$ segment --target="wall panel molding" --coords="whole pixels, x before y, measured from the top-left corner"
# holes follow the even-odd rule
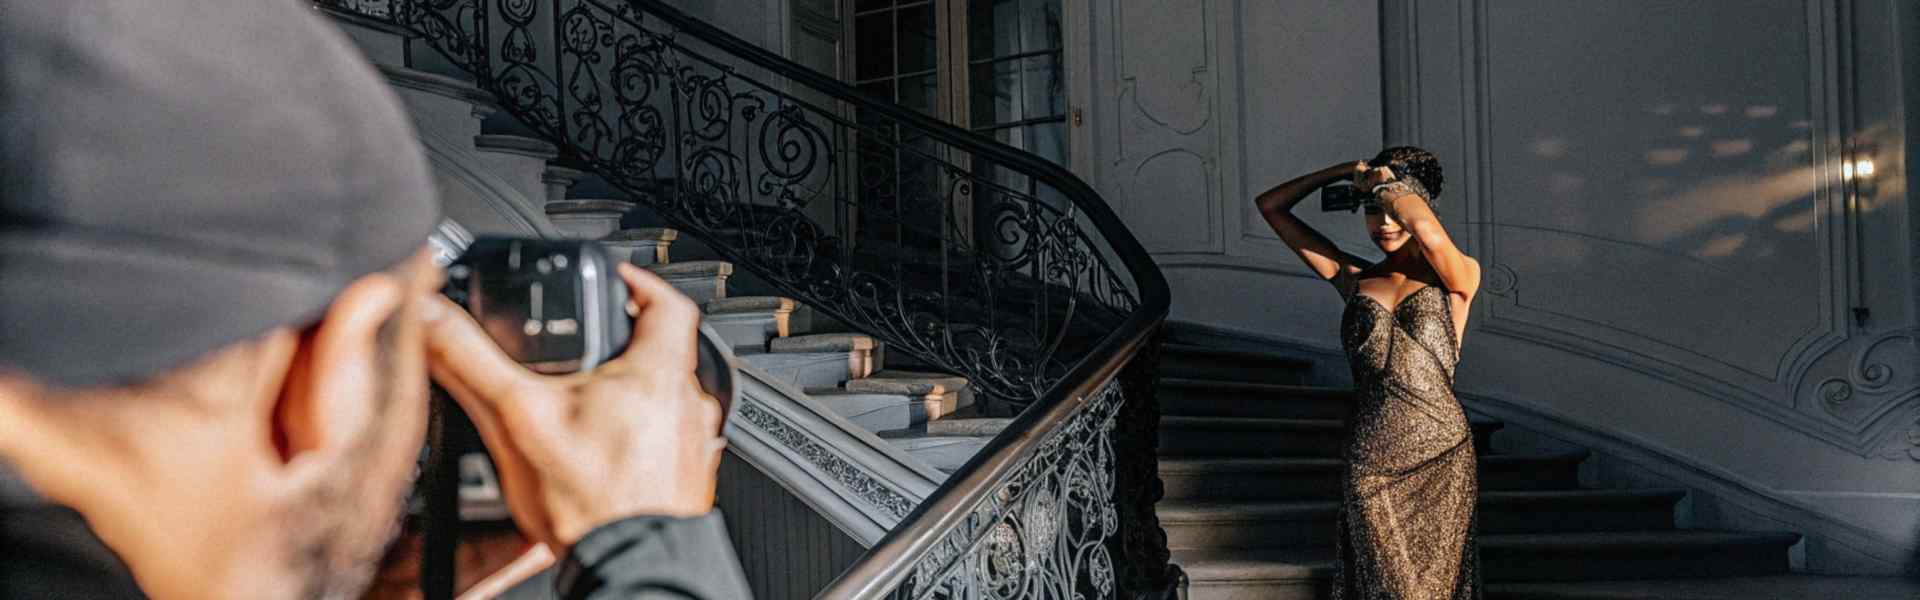
[[[1408,141],[1429,139],[1458,141],[1459,159],[1447,160],[1450,176],[1442,218],[1467,224],[1463,245],[1490,266],[1487,301],[1477,311],[1476,328],[1565,350],[1681,385],[1863,456],[1905,457],[1912,414],[1920,410],[1920,378],[1901,362],[1911,355],[1914,321],[1880,321],[1873,330],[1854,327],[1849,310],[1859,296],[1860,248],[1908,248],[1914,239],[1864,239],[1854,235],[1862,218],[1844,169],[1852,159],[1846,144],[1861,134],[1853,95],[1861,75],[1848,58],[1863,52],[1899,52],[1899,45],[1861,49],[1862,36],[1848,34],[1854,0],[1814,0],[1804,3],[1806,51],[1806,169],[1788,172],[1790,182],[1810,185],[1811,207],[1802,212],[1791,202],[1750,226],[1779,226],[1809,211],[1814,268],[1801,279],[1732,280],[1711,287],[1726,296],[1689,295],[1660,319],[1717,318],[1737,329],[1701,339],[1647,320],[1620,322],[1565,299],[1574,293],[1611,294],[1613,288],[1568,289],[1566,273],[1552,274],[1548,283],[1529,281],[1530,271],[1508,259],[1538,255],[1541,248],[1610,253],[1596,268],[1677,261],[1666,257],[1621,258],[1617,244],[1634,242],[1629,238],[1526,226],[1541,210],[1579,210],[1578,197],[1498,198],[1493,183],[1509,188],[1563,179],[1578,183],[1578,176],[1510,171],[1520,167],[1498,157],[1523,150],[1523,140],[1512,138],[1517,117],[1553,100],[1553,96],[1527,97],[1501,91],[1497,61],[1532,55],[1527,48],[1494,48],[1494,36],[1527,41],[1525,30],[1491,28],[1527,28],[1529,18],[1559,5],[1491,5],[1483,0],[1456,0],[1450,4],[1382,0],[1383,91],[1389,138]],[[1419,118],[1446,110],[1425,104],[1425,95],[1458,89],[1459,126]],[[1715,271],[1710,263],[1678,261],[1681,265],[1656,273],[1641,273],[1656,285]],[[1741,294],[1762,294],[1753,298],[1801,298],[1793,290],[1814,294],[1805,311],[1742,303]],[[1774,329],[1770,318],[1737,318],[1764,313],[1807,315],[1804,328]],[[1714,139],[1707,133],[1713,152],[1737,156],[1755,144],[1749,139]],[[1455,35],[1456,65],[1436,64],[1435,41]],[[1893,356],[1871,373],[1849,366],[1851,357],[1875,353]],[[1772,117],[1778,106],[1748,106],[1748,119]],[[1744,236],[1739,227],[1721,226],[1697,235]],[[1707,105],[1698,109],[1716,115],[1739,107]],[[1525,82],[1517,89],[1546,94],[1549,89]],[[1702,202],[1711,197],[1678,195],[1679,201]],[[1488,14],[1495,10],[1533,12],[1517,16]],[[1647,245],[1646,251],[1672,253],[1675,249]],[[1534,153],[1564,151],[1539,144]],[[1737,332],[1747,338],[1717,336]]]

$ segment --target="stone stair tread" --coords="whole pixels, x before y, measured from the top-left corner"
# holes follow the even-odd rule
[[[1161,501],[1155,509],[1163,522],[1193,522],[1258,521],[1270,519],[1294,520],[1300,517],[1331,513],[1338,510],[1339,501],[1327,500],[1242,501]],[[1485,506],[1549,502],[1614,503],[1627,504],[1652,502],[1671,504],[1685,496],[1686,490],[1665,488],[1640,488],[1636,489],[1598,489],[1503,491],[1480,491],[1480,505]]]
[[[634,208],[636,204],[624,200],[610,199],[569,199],[548,201],[544,203],[544,211],[550,215],[558,215],[580,213],[590,213],[625,212]]]
[[[1789,545],[1799,540],[1799,534],[1777,532],[1763,533],[1699,530],[1661,530],[1657,531],[1569,532],[1513,534],[1481,534],[1478,539],[1483,552],[1489,549],[1530,552],[1629,551],[1655,547],[1682,548],[1710,548],[1732,544]],[[1201,548],[1172,550],[1174,558],[1193,579],[1291,579],[1332,574],[1332,547],[1307,548]]]
[[[1288,364],[1299,367],[1312,367],[1313,361],[1281,353],[1266,352],[1171,342],[1163,343],[1163,352],[1203,357],[1239,360],[1265,361]]]
[[[1302,471],[1338,470],[1344,468],[1345,461],[1339,458],[1325,457],[1193,457],[1176,456],[1159,458],[1158,464],[1160,473]],[[1487,464],[1502,463],[1582,462],[1591,454],[1585,449],[1566,453],[1539,455],[1485,455],[1477,457],[1484,469]]]
[[[822,333],[779,338],[769,342],[769,351],[775,353],[810,353],[868,351],[877,348],[878,342],[870,336],[857,333]]]
[[[1252,417],[1237,417],[1168,415],[1161,418],[1161,428],[1176,427],[1190,429],[1236,430],[1313,430],[1338,429],[1345,427],[1341,419],[1311,419]],[[1486,428],[1498,429],[1504,426],[1500,421],[1469,417],[1469,424],[1477,429]]]
[[[1913,600],[1920,597],[1920,580],[1895,577],[1872,577],[1784,574],[1762,576],[1675,579],[1601,580],[1571,582],[1511,582],[1487,584],[1485,591],[1487,600],[1636,600],[1654,598],[1669,600],[1742,600],[1759,598],[1809,600],[1845,599],[1854,600]]]
[[[517,154],[547,160],[551,160],[559,155],[559,148],[551,143],[538,138],[512,134],[493,134],[483,133],[475,136],[473,142],[478,150]]]
[[[375,65],[390,84],[399,87],[429,92],[483,106],[493,106],[493,98],[491,94],[479,88],[470,77],[458,77],[425,71],[392,64],[379,63]]]
[[[1801,540],[1800,534],[1785,532],[1754,532],[1684,529],[1683,530],[1527,533],[1480,535],[1481,546],[1522,551],[1541,552],[1596,550],[1617,552],[1636,550],[1650,546],[1708,548],[1729,545],[1777,545],[1785,547]]]
[[[776,296],[738,296],[711,300],[703,305],[703,311],[710,315],[776,312],[790,312],[798,305],[793,299]]]
[[[915,395],[937,394],[965,389],[970,384],[964,376],[950,374],[889,369],[883,369],[867,377],[848,381],[845,386],[847,390],[874,393],[893,393]]]
[[[668,242],[676,240],[679,235],[678,230],[670,228],[647,227],[643,228],[624,229],[614,232],[602,239],[606,241],[664,241]]]
[[[1319,398],[1352,399],[1354,392],[1353,388],[1241,381],[1217,380],[1198,378],[1172,377],[1160,377],[1159,384],[1160,389],[1202,387],[1207,388],[1241,390],[1254,393],[1293,396],[1307,396]]]
[[[647,270],[664,278],[677,277],[685,277],[731,275],[733,268],[732,263],[726,261],[710,260],[697,260],[648,265],[642,267]],[[548,203],[550,207],[556,203]]]
[[[1335,569],[1331,548],[1237,549],[1177,549],[1172,551],[1173,562],[1178,563],[1193,581],[1243,580],[1303,580],[1330,577]]]
[[[1012,422],[1013,418],[949,418],[930,420],[926,424],[927,435],[931,437],[955,437],[959,436],[974,437],[992,437],[1002,431]]]

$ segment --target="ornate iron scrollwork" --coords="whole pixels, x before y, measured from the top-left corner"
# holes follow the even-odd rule
[[[1168,292],[1151,259],[1092,190],[1063,169],[894,105],[876,101],[686,16],[657,0],[314,0],[328,9],[391,22],[410,36],[410,48],[436,50],[493,96],[500,108],[561,150],[563,159],[598,176],[659,217],[790,296],[937,368],[965,375],[980,394],[1016,411],[1032,406],[1059,424],[953,528],[940,532],[933,552],[887,565],[900,598],[1090,598],[1166,589],[1166,548],[1151,509],[1160,492],[1153,468],[1152,353],[1136,358],[1127,350],[1165,315]],[[902,517],[911,509],[904,498],[850,468],[750,402],[742,406],[742,419],[795,448],[879,510]],[[1134,365],[1083,400],[1069,397],[1095,382],[1067,380],[1069,373],[1129,361]],[[925,517],[901,527],[932,527]]]
[[[1011,187],[995,175],[998,167],[916,133],[915,128],[857,103],[818,104],[791,93],[797,86],[777,73],[748,74],[709,44],[687,39],[634,4],[609,0],[324,0],[331,5],[382,5],[388,17],[474,75],[508,112],[675,227],[704,240],[737,265],[760,274],[780,290],[885,341],[894,349],[969,378],[978,391],[1017,410],[1040,396],[1139,303],[1131,281],[1118,275],[1102,239],[1058,192],[1029,177],[1026,189]]]
[[[1108,543],[1120,528],[1114,501],[1115,450],[1112,437],[1117,416],[1126,400],[1117,381],[1109,381],[1062,426],[1049,433],[1036,452],[1003,483],[972,508],[964,524],[948,532],[932,552],[915,565],[909,578],[892,596],[902,600],[1050,599],[1073,600],[1115,596],[1115,565]]]

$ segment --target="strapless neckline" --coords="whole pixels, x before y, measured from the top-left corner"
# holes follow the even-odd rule
[[[1398,314],[1399,309],[1405,307],[1414,296],[1423,292],[1429,289],[1434,289],[1441,286],[1429,284],[1401,299],[1395,306],[1389,307],[1372,297],[1357,290],[1357,286],[1352,295],[1365,300],[1369,303],[1382,309],[1382,310],[1391,314]]]

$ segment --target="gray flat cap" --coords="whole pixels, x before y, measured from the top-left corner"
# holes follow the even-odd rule
[[[419,145],[395,95],[343,34],[298,0],[0,0],[0,369],[22,370],[42,381],[63,385],[112,384],[144,379],[280,325],[312,322],[348,281],[397,264],[424,245],[438,218],[438,205]]]

